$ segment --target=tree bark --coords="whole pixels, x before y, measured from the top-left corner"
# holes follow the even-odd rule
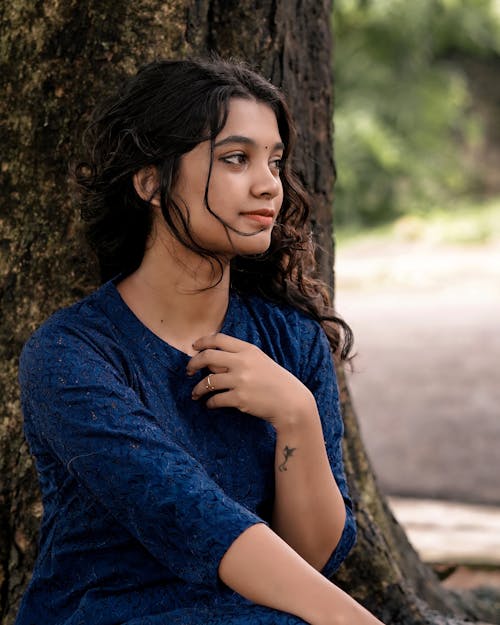
[[[285,91],[298,124],[299,138],[295,167],[314,200],[313,220],[320,272],[329,285],[333,285],[332,194],[334,175],[331,134],[332,99],[330,15],[331,7],[329,0],[241,0],[235,3],[224,0],[141,0],[133,3],[122,0],[47,0],[41,4],[20,0],[0,7],[0,81],[3,96],[0,100],[2,154],[0,165],[2,192],[0,199],[0,385],[2,396],[0,423],[0,615],[3,625],[11,625],[36,555],[36,535],[42,511],[34,467],[23,439],[16,370],[21,347],[32,331],[55,310],[82,297],[97,285],[97,270],[82,241],[78,221],[69,196],[66,171],[94,103],[140,65],[155,58],[204,55],[213,49],[222,55],[246,59]],[[347,390],[341,376],[346,422],[346,466],[354,499],[358,506],[359,544],[336,580],[387,623],[451,623],[451,617],[492,620],[498,616],[498,603],[481,607],[478,597],[463,598],[443,590],[434,574],[418,560],[379,492],[361,442]]]

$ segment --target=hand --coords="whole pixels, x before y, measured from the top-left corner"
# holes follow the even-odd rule
[[[218,334],[201,337],[192,346],[200,352],[193,356],[187,366],[187,375],[192,375],[197,371],[206,367],[211,371],[209,382],[212,388],[208,388],[208,375],[193,388],[192,398],[197,400],[213,390],[220,391],[206,401],[207,408],[232,407],[268,421],[277,429],[282,425],[287,425],[316,412],[315,396],[296,377],[279,365],[254,345],[218,332]]]

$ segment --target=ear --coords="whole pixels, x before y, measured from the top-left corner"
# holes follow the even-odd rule
[[[158,190],[159,186],[157,167],[151,166],[146,167],[142,168],[133,175],[133,183],[135,190],[139,197],[153,206],[158,207],[160,206],[160,202]]]

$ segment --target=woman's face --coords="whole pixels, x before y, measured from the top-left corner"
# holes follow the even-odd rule
[[[226,124],[215,140],[212,167],[208,189],[208,204],[211,210],[227,224],[227,229],[207,208],[204,201],[210,163],[210,141],[205,141],[182,157],[177,180],[172,195],[180,208],[187,206],[189,213],[189,227],[194,240],[202,247],[229,258],[242,254],[258,254],[266,251],[270,244],[272,230],[283,201],[283,190],[280,175],[281,160],[284,148],[280,135],[275,114],[268,105],[252,100],[235,98],[230,101]]]

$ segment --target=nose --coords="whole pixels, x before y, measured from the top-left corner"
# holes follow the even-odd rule
[[[275,198],[282,192],[282,184],[279,172],[273,170],[267,161],[266,163],[255,167],[251,190],[252,194],[257,197],[266,197]]]

